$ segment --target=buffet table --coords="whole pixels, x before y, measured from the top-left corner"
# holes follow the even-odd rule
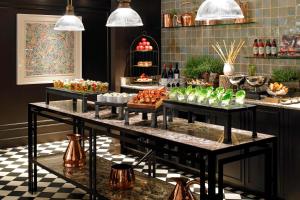
[[[218,199],[223,199],[223,166],[228,163],[247,158],[259,155],[264,155],[266,163],[265,168],[266,183],[265,184],[265,195],[268,200],[277,194],[277,150],[277,138],[274,136],[258,133],[256,138],[252,138],[252,132],[235,129],[232,130],[233,139],[232,144],[226,144],[219,140],[224,134],[224,130],[222,126],[213,125],[197,122],[191,125],[187,124],[183,119],[174,118],[168,125],[168,130],[164,130],[162,117],[158,117],[157,124],[158,128],[151,128],[148,120],[141,121],[141,115],[134,115],[130,117],[130,125],[126,125],[123,121],[116,118],[111,114],[111,110],[107,108],[100,110],[101,119],[95,118],[95,111],[82,112],[81,102],[79,100],[74,111],[74,105],[71,100],[64,101],[52,101],[48,106],[45,102],[39,103],[30,103],[28,106],[28,150],[29,159],[28,168],[29,182],[28,186],[31,193],[37,191],[37,166],[39,166],[87,191],[90,195],[91,200],[97,197],[108,199],[118,199],[109,195],[111,190],[101,181],[106,172],[102,169],[107,169],[110,164],[105,163],[106,167],[102,167],[101,161],[96,157],[96,135],[95,130],[103,128],[107,130],[106,134],[111,136],[111,130],[115,130],[124,134],[142,136],[148,140],[143,145],[157,153],[163,151],[163,148],[158,144],[166,142],[172,144],[181,146],[190,151],[198,152],[200,167],[198,175],[200,176],[200,198],[209,200]],[[85,171],[74,173],[64,173],[63,166],[63,161],[61,155],[51,155],[41,158],[37,157],[37,116],[43,117],[67,124],[73,125],[76,120],[76,125],[82,135],[85,129],[89,134],[89,161]],[[165,199],[171,193],[172,187],[153,178],[148,177],[146,178],[142,176],[144,181],[149,181],[149,187],[155,184],[160,198],[156,196],[152,197],[146,196],[147,199]],[[242,154],[219,159],[218,156],[235,151],[240,150]],[[120,199],[134,198],[124,194],[127,192],[119,192]],[[216,193],[216,176],[218,172],[218,193]],[[205,181],[207,181],[208,187],[208,193],[205,192]],[[154,168],[153,175],[155,178],[155,161],[152,166]],[[144,196],[147,192],[138,194]],[[84,176],[84,180],[77,177]]]

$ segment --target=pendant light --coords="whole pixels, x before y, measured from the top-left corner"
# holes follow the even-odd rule
[[[61,31],[83,31],[85,30],[81,20],[76,16],[74,14],[74,8],[72,2],[72,0],[67,0],[67,4],[66,11],[65,15],[60,18],[56,23],[54,29],[54,30]]]
[[[240,19],[244,18],[243,12],[238,4],[235,0],[205,0],[201,5],[198,10],[196,18],[197,21],[218,20],[235,19]]]
[[[131,0],[118,0],[118,8],[114,11],[112,12],[108,18],[106,25],[108,27],[134,27],[143,26],[143,23],[141,18],[138,13],[131,8],[130,5]]]

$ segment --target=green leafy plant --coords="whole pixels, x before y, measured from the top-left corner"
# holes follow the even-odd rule
[[[223,62],[219,59],[212,56],[204,55],[206,56],[199,56],[189,57],[187,61],[186,65],[183,70],[184,75],[188,78],[197,78],[202,74],[206,72],[211,73],[222,73],[223,69]]]
[[[289,82],[299,80],[299,75],[296,70],[290,69],[273,69],[272,72],[272,80],[276,82]]]

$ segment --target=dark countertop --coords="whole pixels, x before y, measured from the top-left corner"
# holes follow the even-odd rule
[[[86,113],[80,112],[81,106],[81,101],[78,101],[77,107],[77,111],[73,111],[73,105],[71,100],[64,101],[54,101],[50,102],[50,105],[46,105],[45,102],[30,104],[38,107],[69,114],[74,116],[83,118],[104,126],[121,131],[130,131],[138,133],[142,133],[150,136],[167,140],[179,143],[209,151],[214,151],[233,147],[235,146],[268,139],[274,138],[274,136],[265,134],[258,133],[258,138],[252,138],[252,132],[238,129],[232,129],[232,136],[233,144],[223,144],[224,127],[222,126],[208,124],[206,123],[196,122],[192,124],[187,123],[187,120],[175,118],[173,123],[169,123],[168,130],[164,130],[162,124],[162,116],[158,117],[158,128],[150,128],[150,121],[142,121],[142,116],[134,114],[130,115],[130,125],[124,125],[124,120],[117,120],[115,115],[112,117],[110,108],[101,109],[100,114],[101,119],[95,119],[95,111],[90,111]]]
[[[150,178],[146,175],[138,171],[134,171],[135,177],[135,183],[133,189],[123,190],[112,190],[109,184],[110,168],[113,163],[102,158],[97,157],[97,166],[98,170],[97,177],[97,192],[101,195],[108,199],[115,200],[135,200],[139,199],[156,200],[166,200],[171,195],[172,191],[175,186],[168,183],[160,180],[156,178]],[[88,165],[80,169],[78,168],[65,168],[62,163],[63,161],[63,154],[59,154],[57,155],[52,155],[38,158],[38,162],[54,171],[87,187],[88,187],[89,173]],[[198,199],[199,199],[199,195],[193,195]]]

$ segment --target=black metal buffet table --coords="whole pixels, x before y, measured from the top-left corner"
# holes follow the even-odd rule
[[[81,112],[81,105],[77,103],[77,110],[73,111],[73,105],[72,101],[56,101],[49,104],[44,103],[30,103],[28,106],[28,153],[29,159],[28,168],[29,182],[28,186],[31,193],[37,191],[37,165],[51,172],[85,190],[89,193],[91,199],[110,199],[111,196],[106,194],[111,190],[104,183],[100,181],[104,169],[96,155],[96,135],[95,130],[102,128],[107,129],[107,135],[111,135],[109,130],[114,130],[119,131],[123,134],[143,136],[149,142],[143,145],[155,152],[159,152],[163,149],[156,143],[166,142],[181,146],[190,151],[194,151],[199,153],[199,160],[200,166],[199,173],[201,186],[200,191],[200,198],[210,200],[219,199],[223,199],[223,166],[228,163],[248,158],[259,155],[265,155],[265,198],[270,199],[275,198],[277,193],[277,154],[276,152],[277,138],[273,136],[264,134],[257,133],[257,137],[253,138],[251,132],[234,129],[232,133],[236,139],[232,144],[224,144],[218,140],[224,133],[223,127],[201,123],[195,123],[191,133],[191,125],[187,126],[188,131],[185,131],[183,120],[175,118],[172,123],[169,123],[169,130],[164,130],[162,121],[162,117],[158,119],[158,128],[151,128],[148,121],[141,121],[139,114],[130,118],[131,125],[125,125],[123,121],[112,118],[110,109],[105,109],[100,111],[101,116],[107,116],[100,119],[95,119],[95,111],[86,112],[86,113]],[[88,164],[84,172],[76,172],[73,177],[71,173],[66,173],[62,168],[62,156],[53,158],[53,154],[42,158],[37,156],[37,117],[39,116],[72,125],[74,125],[74,120],[79,131],[84,135],[84,130],[88,131],[89,149]],[[161,199],[166,199],[172,189],[160,182],[154,184],[161,188],[167,188],[163,194],[160,190]],[[227,157],[221,159],[217,156],[239,150],[242,152],[240,155]],[[153,178],[147,177],[142,180],[156,182]],[[207,181],[208,187],[208,193],[205,193],[205,181]],[[84,183],[77,177],[85,176]],[[219,191],[216,195],[216,185],[218,179],[218,185]],[[154,169],[153,176],[155,176],[155,161],[152,165]],[[50,163],[51,158],[57,161],[55,163]],[[127,199],[125,193],[120,195],[125,195],[120,199]],[[144,195],[133,192],[131,195]],[[157,195],[154,199],[159,199]],[[143,197],[134,197],[138,199]]]

